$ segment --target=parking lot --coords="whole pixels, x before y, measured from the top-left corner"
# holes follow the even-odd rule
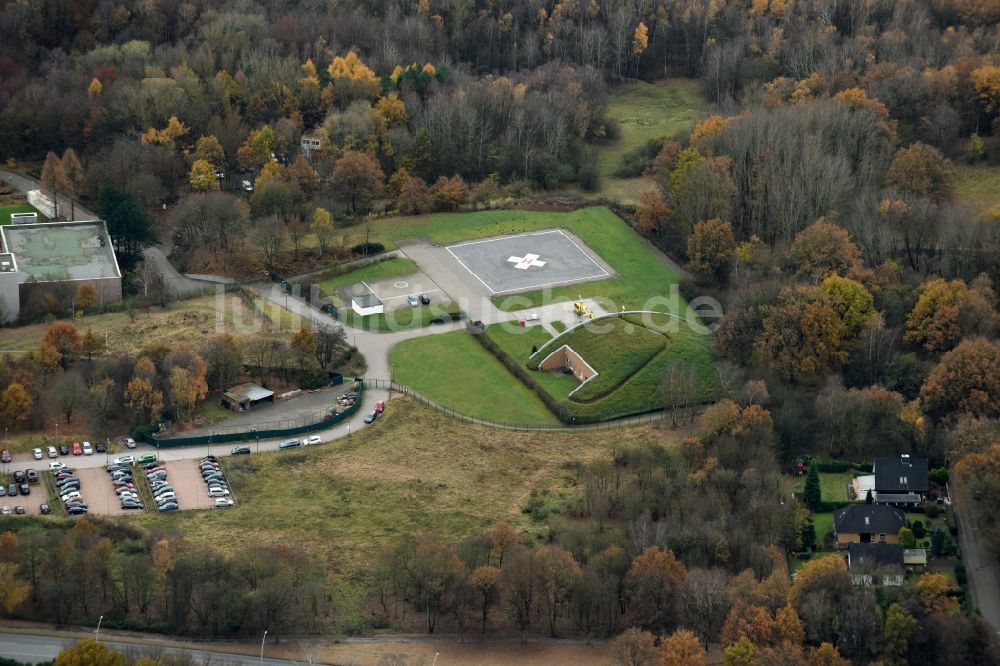
[[[80,479],[80,493],[88,505],[88,513],[106,516],[118,516],[135,512],[124,510],[121,506],[120,500],[114,489],[111,478],[105,468],[100,467],[80,468],[76,470],[76,474]]]
[[[0,497],[0,507],[9,507],[13,513],[15,506],[23,506],[27,515],[36,515],[40,514],[40,508],[41,504],[46,503],[50,504],[46,485],[41,482],[29,484],[30,491],[30,495],[21,495],[20,493],[14,497],[7,495]],[[13,474],[8,474],[1,477],[3,485],[6,489],[13,481]],[[44,468],[37,471],[41,474]]]
[[[180,510],[191,509],[206,509],[214,507],[214,500],[208,496],[207,488],[202,477],[197,460],[167,461],[166,466],[168,473],[168,477],[176,495]]]
[[[410,296],[418,297],[425,294],[432,303],[446,303],[451,300],[424,272],[405,276],[401,276],[370,282],[362,281],[341,290],[341,296],[348,304],[352,295],[359,295],[371,293],[378,297],[382,302],[386,311],[393,311],[413,307],[407,300]]]

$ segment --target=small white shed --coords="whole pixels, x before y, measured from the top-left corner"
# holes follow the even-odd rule
[[[374,314],[380,314],[384,312],[384,306],[381,300],[373,294],[365,294],[352,297],[352,308],[359,316],[366,316]]]

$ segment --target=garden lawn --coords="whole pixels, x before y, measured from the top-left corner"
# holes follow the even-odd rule
[[[816,535],[817,546],[821,547],[824,542],[826,535],[833,530],[834,521],[832,512],[826,512],[824,513],[816,513],[812,514]]]
[[[27,202],[12,204],[0,205],[0,226],[11,224],[10,215],[16,213],[29,213],[33,212],[38,213],[38,219],[40,223],[47,220],[44,216]]]
[[[512,424],[557,425],[558,421],[533,392],[515,377],[471,335],[462,330],[443,334],[423,337],[402,342],[394,347],[390,354],[396,381],[411,387],[444,406],[470,416]]]
[[[620,135],[616,140],[598,148],[597,159],[602,180],[599,195],[627,203],[636,203],[643,192],[653,189],[651,181],[646,177],[630,178],[615,177],[614,173],[621,165],[622,157],[651,139],[668,138],[688,132],[706,114],[707,102],[701,91],[701,82],[689,79],[670,79],[653,83],[637,82],[624,85],[610,95],[606,115],[617,123]]]
[[[329,278],[317,283],[325,295],[332,295],[338,288],[364,281],[376,281],[384,278],[415,274],[419,272],[417,266],[408,259],[400,257],[391,257],[384,260],[335,277]],[[313,282],[313,277],[306,281]]]
[[[845,472],[841,473],[819,473],[822,500],[827,501],[837,502],[844,501],[853,501],[847,492],[847,488],[853,478],[851,472]]]
[[[1000,167],[982,164],[978,165],[956,165],[955,197],[959,202],[967,205],[975,215],[983,215],[993,208],[1000,207]]]

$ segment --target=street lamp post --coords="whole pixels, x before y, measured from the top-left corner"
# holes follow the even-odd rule
[[[259,437],[256,426],[252,426],[252,430],[255,441],[256,449],[256,453],[259,453]]]
[[[210,431],[210,434],[208,444],[208,454],[210,457],[211,453],[211,450],[212,440],[214,436],[214,431]]]
[[[103,619],[103,615],[102,614],[99,618],[95,635],[95,642],[99,642],[99,634],[101,623]]]
[[[266,629],[263,634],[262,643],[261,642],[260,662],[258,663],[262,664],[263,662],[263,655],[266,638],[268,632]]]

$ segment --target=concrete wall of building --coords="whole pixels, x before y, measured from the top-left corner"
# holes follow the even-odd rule
[[[30,204],[50,220],[55,219],[55,207],[51,198],[43,193],[39,190],[32,190],[27,193],[27,199]]]
[[[14,321],[19,316],[21,304],[19,282],[23,277],[19,272],[4,272],[0,274],[0,321],[7,323]]]
[[[60,302],[65,302],[67,309],[71,305],[73,297],[80,286],[88,282],[93,285],[98,293],[100,303],[116,302],[122,299],[122,287],[121,278],[115,277],[79,280],[44,282],[25,282],[20,285],[20,307],[26,307],[33,301],[37,301],[40,295],[50,292],[56,295]]]
[[[581,383],[586,381],[597,374],[595,370],[587,364],[583,358],[569,346],[564,345],[548,356],[539,364],[539,369],[544,370],[555,370],[568,369],[572,371],[574,375]]]
[[[842,533],[837,533],[837,541],[838,545],[847,545],[851,543],[861,543],[863,542],[860,534]],[[881,539],[879,534],[871,534],[868,542],[875,543],[898,544],[898,534],[886,534],[884,541]]]

